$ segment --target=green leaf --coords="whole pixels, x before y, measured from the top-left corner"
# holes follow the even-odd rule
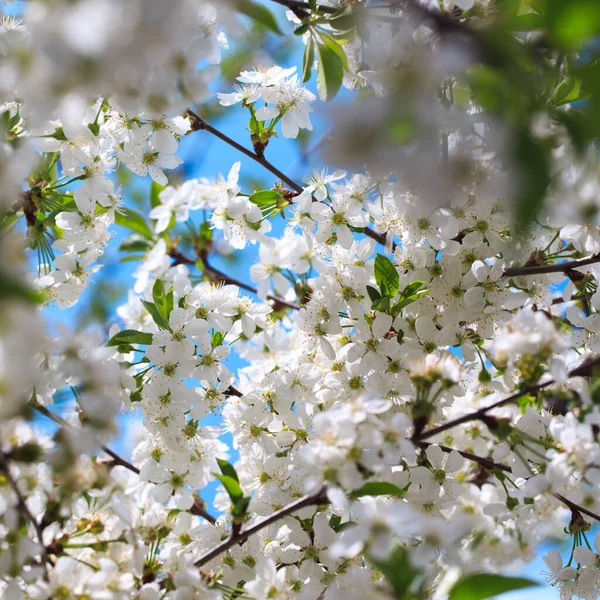
[[[348,69],[348,61],[347,56],[341,45],[339,41],[334,38],[334,37],[324,33],[320,32],[321,39],[323,40],[325,46],[327,47],[339,58],[344,70],[347,71]]]
[[[172,287],[165,293],[164,283],[159,279],[157,279],[153,287],[153,297],[154,303],[157,308],[165,319],[167,322],[174,307],[174,292]]]
[[[119,262],[122,263],[138,261],[144,260],[145,259],[145,255],[127,255],[129,256],[124,256],[119,259]]]
[[[314,38],[310,37],[304,51],[303,57],[302,70],[302,82],[305,83],[311,79],[315,56],[315,43]]]
[[[380,495],[403,497],[405,494],[404,490],[393,484],[388,482],[370,482],[367,483],[359,489],[352,492],[350,497],[356,498],[366,496],[382,496]]]
[[[134,233],[129,236],[121,243],[119,247],[119,251],[126,252],[147,252],[152,248],[152,244],[145,238],[138,234]]]
[[[221,459],[216,458],[217,462],[222,474],[232,478],[239,482],[239,478],[235,469],[228,461]]]
[[[249,196],[249,201],[254,204],[261,208],[269,208],[275,206],[281,197],[281,195],[278,191],[274,190],[266,190],[262,191],[256,192]]]
[[[222,344],[225,336],[222,332],[218,331],[214,331],[211,338],[211,344],[213,348],[214,348]]]
[[[414,568],[410,562],[408,550],[403,546],[398,545],[386,560],[379,560],[371,558],[370,561],[380,573],[382,573],[395,592],[395,597],[399,600],[407,600],[416,596],[411,593],[411,588],[420,573]]]
[[[406,297],[403,296],[399,302],[394,305],[392,310],[393,316],[397,316],[402,308],[411,304],[417,300],[421,297],[427,294],[429,290],[425,289],[421,289],[416,293]]]
[[[141,301],[149,313],[152,317],[157,326],[162,329],[170,330],[170,326],[168,322],[160,311],[154,303],[144,300]]]
[[[341,31],[348,31],[353,29],[357,24],[357,15],[346,7],[341,14],[332,16],[327,22],[334,30]]]
[[[401,296],[404,298],[404,297],[408,297],[413,295],[414,294],[423,286],[425,282],[421,281],[414,281],[406,286],[402,292]]]
[[[122,345],[123,344],[135,344],[148,345],[152,344],[153,336],[151,333],[147,333],[134,330],[123,330],[114,335],[107,343],[109,347]]]
[[[327,102],[333,99],[337,94],[342,84],[344,72],[344,65],[337,52],[332,49],[332,45],[322,44],[318,44],[316,49],[318,61],[317,74],[317,87],[320,98]]]
[[[582,43],[600,33],[600,13],[597,0],[554,0],[551,2],[547,2],[546,19],[549,34],[556,44],[567,51],[580,49]]]
[[[506,577],[494,574],[486,574],[482,573],[467,576],[456,583],[451,590],[447,600],[481,600],[516,590],[537,586],[540,584],[530,579]]]
[[[233,507],[231,511],[232,516],[237,517],[243,517],[247,512],[248,507],[251,499],[250,497],[242,496],[235,501]]]
[[[375,279],[383,297],[392,298],[398,293],[400,283],[398,271],[390,259],[380,253],[376,255],[374,271]]]
[[[513,27],[514,31],[527,32],[535,30],[543,29],[544,25],[544,18],[540,15],[532,12],[518,15],[515,18]]]
[[[577,101],[577,100],[585,98],[587,96],[581,94],[581,90],[582,82],[580,78],[572,76],[567,78],[560,83],[555,90],[548,104],[549,107],[556,107]]]
[[[153,234],[142,215],[128,208],[122,208],[118,211],[115,211],[115,224],[125,227],[137,233],[150,240],[154,238]]]
[[[310,25],[308,23],[304,23],[297,27],[294,31],[294,35],[299,36],[301,36],[309,30]]]
[[[390,298],[386,297],[382,297],[372,302],[372,310],[374,310],[386,313],[390,310]]]
[[[164,285],[163,280],[157,279],[153,287],[152,294],[154,303],[156,307],[164,318],[168,320],[167,308],[167,304]]]
[[[381,299],[381,294],[375,287],[368,285],[366,287],[368,295],[372,302],[374,302]]]
[[[516,193],[514,199],[515,211],[515,229],[520,233],[526,231],[536,218],[543,205],[547,190],[551,181],[549,153],[547,149],[533,139],[530,133],[524,128],[515,135],[515,148],[513,152],[513,162],[518,179],[516,183]]]
[[[31,303],[36,304],[42,303],[44,299],[42,293],[29,286],[29,285],[17,278],[11,275],[7,275],[0,272],[0,300],[24,300]]]
[[[211,227],[211,225],[209,221],[203,221],[199,229],[201,238],[204,240],[208,241],[212,241],[213,239],[213,231]]]
[[[236,479],[227,475],[214,474],[215,477],[222,483],[226,490],[233,504],[235,505],[239,499],[243,498],[243,492],[239,483]]]
[[[158,207],[161,203],[159,196],[160,192],[162,192],[165,188],[165,186],[162,186],[152,180],[150,191],[150,204],[152,208]]]
[[[174,307],[174,288],[170,287],[166,295],[166,316],[168,320]]]
[[[261,130],[261,125],[259,121],[253,116],[251,116],[249,120],[248,128],[251,133],[258,136],[260,134]]]
[[[237,10],[279,35],[282,33],[278,25],[276,18],[270,10],[264,6],[255,3],[249,0],[239,0],[236,5]]]

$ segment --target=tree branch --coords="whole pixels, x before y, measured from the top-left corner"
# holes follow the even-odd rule
[[[105,445],[100,445],[101,450],[112,458],[115,464],[121,466],[138,475],[140,474],[140,470],[132,464]],[[62,418],[38,403],[32,403],[32,405],[38,412],[52,420],[63,427],[70,429],[75,429],[72,425]],[[216,518],[206,511],[204,503],[200,498],[195,498],[194,504],[188,511],[195,515],[200,516],[212,524],[216,523]]]
[[[512,473],[511,467],[494,461],[488,458],[475,455],[471,453],[440,445],[440,449],[446,453],[457,451],[460,455],[469,460],[481,465],[486,468],[491,470],[496,469],[508,473]],[[600,522],[600,515],[597,514],[571,501],[564,496],[558,493],[552,493],[553,496],[568,507],[574,513],[582,513]],[[423,448],[432,445],[425,442],[417,444]]]
[[[300,19],[307,17],[311,8],[310,4],[307,2],[296,0],[271,0],[272,2],[286,7],[294,12]],[[317,4],[317,12],[332,14],[340,10],[335,8]]]
[[[556,383],[553,379],[532,386],[528,386],[523,389],[508,396],[488,406],[428,430],[422,432],[413,439],[413,443],[418,443],[424,440],[432,437],[442,432],[462,424],[476,420],[481,420],[486,421],[487,413],[491,410],[507,405],[517,400],[524,395],[536,393]],[[568,378],[580,376],[589,376],[593,368],[600,365],[600,355],[594,358],[586,361],[568,373]]]
[[[48,566],[50,559],[43,540],[43,532],[41,527],[37,520],[29,509],[23,496],[10,472],[10,468],[6,456],[0,451],[0,469],[3,473],[17,499],[17,506],[19,510],[32,525],[36,533],[41,550],[42,561],[45,572],[45,579],[49,580]]]
[[[326,494],[326,487],[315,494],[305,496],[296,501],[289,504],[258,523],[248,528],[237,533],[233,531],[229,538],[208,552],[203,555],[194,563],[196,567],[201,567],[232,547],[243,542],[248,538],[271,524],[305,507],[330,503]]]
[[[296,501],[289,504],[258,523],[244,530],[238,531],[232,528],[231,534],[227,539],[204,554],[193,563],[197,567],[201,567],[236,545],[241,544],[247,539],[267,526],[308,506],[330,504],[327,495],[327,488],[323,487],[317,494],[305,496]],[[500,470],[508,473],[512,473],[511,467],[494,461],[488,458],[479,456],[466,451],[456,450],[462,456],[466,459],[481,465],[490,470]],[[600,516],[580,506],[558,493],[552,493],[554,497],[564,504],[574,513],[582,513],[600,522]],[[454,452],[455,449],[446,446],[440,445],[440,449],[446,453]],[[416,442],[423,450],[433,444],[426,442]]]
[[[582,259],[550,264],[526,266],[509,268],[504,271],[503,277],[513,277],[561,272],[565,273],[581,267],[600,262],[600,253],[586,258]]]
[[[206,259],[200,259],[206,271],[215,278],[228,284],[234,285],[252,293],[258,295],[258,290],[250,285],[230,276],[223,272],[211,266]],[[169,251],[169,255],[176,260],[174,264],[185,264],[197,266],[197,262],[181,253],[178,249],[174,248]],[[300,306],[294,303],[290,302],[279,296],[267,295],[267,299],[274,303],[274,309],[278,310],[277,304],[294,310],[300,310]]]
[[[285,183],[294,191],[298,193],[302,193],[304,188],[286,175],[266,159],[264,156],[246,148],[226,135],[203,119],[192,110],[188,108],[187,113],[190,118],[192,126],[192,131],[205,130],[253,160],[268,170]],[[380,234],[368,227],[364,229],[364,234],[384,247],[386,242],[385,235]],[[289,203],[294,203],[291,199]],[[393,244],[393,250],[396,244]]]

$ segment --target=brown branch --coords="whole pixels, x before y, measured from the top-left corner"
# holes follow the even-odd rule
[[[553,298],[552,303],[552,305],[556,305],[564,303],[572,302],[576,302],[582,300],[586,300],[584,296],[582,295],[574,295],[569,298],[565,299],[561,297]]]
[[[257,295],[259,290],[211,266],[206,259],[200,258],[206,272],[214,278],[228,284],[233,285]],[[271,301],[275,310],[280,310],[278,305],[294,310],[300,310],[300,306],[294,303],[290,302],[279,296],[267,295],[267,299]],[[184,255],[175,247],[168,251],[170,256],[175,259],[175,264],[184,264],[198,266],[196,261]]]
[[[225,283],[233,285],[255,294],[258,294],[257,289],[226,274],[210,265],[206,259],[203,262],[206,270],[215,278]],[[279,296],[268,295],[266,299],[270,300],[274,305],[273,307],[276,311],[281,309],[278,305],[294,310],[300,310],[301,307],[298,304],[290,302]]]
[[[488,458],[475,455],[471,453],[440,445],[440,449],[446,453],[457,451],[460,455],[469,460],[481,465],[486,468],[492,470],[496,469],[508,473],[512,473],[511,467],[494,461]],[[584,514],[600,522],[600,515],[597,514],[571,501],[561,494],[552,492],[552,495],[570,509],[573,514],[580,513]],[[431,444],[425,442],[417,444],[423,448],[431,445]]]
[[[17,508],[33,526],[37,536],[41,550],[42,561],[45,572],[45,579],[49,580],[48,564],[52,564],[43,540],[43,532],[41,527],[34,515],[30,511],[16,481],[14,479],[10,472],[10,468],[6,456],[0,452],[0,468],[17,499]]]
[[[138,475],[140,471],[139,469],[105,445],[100,446],[102,451],[111,457],[115,465],[121,466]],[[38,403],[32,403],[33,408],[63,427],[70,429],[75,429],[70,423]],[[194,504],[189,510],[192,514],[202,517],[212,524],[216,523],[216,518],[206,511],[204,502],[200,498],[196,498]]]
[[[476,455],[469,452],[456,449],[441,445],[436,444],[443,452],[448,453],[455,451],[457,452],[466,459],[481,465],[488,469],[492,470],[497,469],[506,472],[512,472],[512,470],[509,466],[496,462],[489,458]],[[427,442],[417,442],[418,446],[424,449],[434,444]]]
[[[222,553],[228,550],[237,544],[243,543],[246,539],[273,523],[303,508],[310,506],[314,506],[329,503],[326,493],[326,487],[315,494],[305,496],[296,501],[289,504],[258,523],[244,530],[237,532],[232,531],[230,537],[199,558],[194,564],[198,567],[202,567]]]
[[[524,395],[536,393],[556,383],[552,378],[544,382],[532,386],[528,386],[488,406],[428,430],[424,431],[415,437],[413,441],[417,443],[434,436],[442,432],[468,422],[479,420],[488,421],[487,413],[491,410],[507,405],[517,400]],[[580,376],[590,376],[594,367],[600,365],[600,355],[594,358],[586,361],[568,373],[569,378]]]
[[[567,273],[581,267],[600,262],[600,253],[586,258],[582,259],[550,264],[526,266],[509,268],[504,271],[503,277],[515,277],[531,275],[562,272]]]
[[[304,188],[286,175],[266,159],[263,155],[248,149],[226,135],[203,119],[193,111],[188,108],[187,113],[190,118],[193,131],[205,130],[245,155],[259,164],[272,173],[291,188],[291,189],[299,194],[303,192]],[[385,247],[386,241],[385,235],[378,233],[368,227],[364,229],[364,234],[374,240],[381,245]],[[290,203],[294,202],[289,198]],[[395,248],[395,243],[392,247]]]
[[[271,0],[272,2],[286,7],[294,12],[301,19],[309,15],[308,11],[312,10],[310,4],[307,2],[296,0]],[[332,14],[338,11],[339,9],[332,7],[325,6],[317,4],[317,12],[327,13]]]
[[[231,534],[227,539],[204,554],[193,564],[197,567],[201,567],[236,545],[241,544],[251,536],[273,523],[303,508],[309,506],[329,504],[329,500],[327,496],[327,488],[323,487],[317,494],[305,496],[296,501],[289,504],[260,522],[244,530],[240,530],[232,527]],[[490,470],[500,470],[508,473],[512,473],[511,467],[494,461],[488,458],[479,456],[466,451],[456,450],[461,456]],[[558,493],[552,493],[554,497],[567,506],[573,514],[582,513],[600,522],[600,516],[580,506]],[[456,449],[441,445],[440,449],[447,454]],[[416,442],[420,447],[425,448],[432,444],[426,442]]]

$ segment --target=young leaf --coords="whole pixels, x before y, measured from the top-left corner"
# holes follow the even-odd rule
[[[383,296],[389,298],[393,298],[398,292],[400,282],[398,272],[390,259],[380,253],[376,255],[374,271],[375,279]]]
[[[366,287],[369,297],[370,298],[372,302],[374,302],[381,299],[381,294],[375,287],[368,285]]]
[[[134,330],[123,330],[114,335],[108,342],[107,346],[111,347],[115,346],[119,346],[123,344],[134,344],[149,345],[152,343],[153,337],[152,333],[147,333]]]
[[[239,0],[236,5],[237,10],[261,24],[275,33],[279,35],[282,33],[279,27],[276,19],[272,12],[269,9],[250,0]]]
[[[35,304],[41,303],[44,299],[42,294],[24,282],[10,274],[7,274],[0,272],[0,300],[23,300]]]
[[[299,36],[301,36],[308,31],[310,27],[308,23],[304,23],[297,27],[294,31],[294,35]]]
[[[403,497],[405,494],[404,490],[389,482],[368,482],[359,489],[352,492],[350,497],[355,498],[366,496],[379,496],[381,495]]]
[[[152,294],[154,303],[156,307],[164,318],[168,320],[167,309],[167,305],[164,284],[161,279],[157,279],[153,287]]]
[[[302,71],[303,75],[302,78],[302,82],[305,83],[311,79],[315,56],[315,40],[311,36],[306,46],[303,56]]]
[[[122,208],[118,211],[115,211],[115,222],[116,224],[127,228],[137,233],[150,240],[154,238],[153,234],[142,215],[130,209]]]
[[[168,320],[174,307],[174,288],[170,287],[166,295],[166,316],[167,320]]]
[[[386,313],[390,310],[390,298],[386,297],[382,297],[372,302],[372,310],[378,311]]]
[[[126,252],[145,252],[149,251],[152,247],[151,242],[147,239],[138,234],[134,233],[129,236],[121,243],[119,247],[119,251]]]
[[[235,505],[239,499],[243,498],[243,492],[240,485],[238,481],[232,477],[225,475],[214,474],[217,479],[222,483],[226,490],[233,504]]]
[[[157,326],[162,329],[170,330],[170,326],[168,322],[159,310],[154,303],[148,301],[142,300],[143,304],[149,313],[152,317]]]
[[[398,545],[386,560],[379,560],[371,558],[370,561],[380,573],[382,573],[395,592],[395,598],[402,600],[406,600],[416,597],[409,592],[411,588],[420,573],[411,565],[408,548]]]
[[[322,39],[325,45],[339,58],[344,70],[348,70],[348,61],[347,56],[345,52],[339,42],[333,37],[320,31],[321,40]]]
[[[537,582],[528,579],[520,578],[505,577],[500,575],[480,573],[481,574],[468,575],[456,583],[451,590],[447,600],[482,600],[496,596],[507,592],[530,587],[539,586]]]
[[[320,98],[327,102],[333,99],[337,94],[342,84],[344,72],[344,67],[342,61],[335,50],[333,50],[331,45],[323,44],[318,44],[316,49],[318,59],[317,76],[317,87]]]
[[[243,517],[247,512],[248,507],[251,499],[250,497],[242,496],[235,501],[232,508],[231,513],[233,517]]]
[[[256,192],[249,196],[249,201],[254,204],[261,208],[273,207],[281,197],[280,193],[274,190],[266,190],[262,191]]]
[[[211,344],[213,348],[217,347],[223,343],[224,335],[223,333],[218,331],[214,331],[211,338]]]
[[[394,305],[392,309],[393,316],[397,316],[402,308],[408,305],[413,303],[421,297],[427,294],[429,290],[425,289],[421,289],[414,294],[404,297],[403,295],[399,302]]]
[[[414,281],[406,286],[402,292],[401,296],[402,298],[409,297],[416,293],[424,284],[426,282],[420,281]]]
[[[165,189],[165,186],[162,186],[157,183],[153,181],[151,185],[150,192],[150,204],[152,208],[158,207],[161,203],[159,196],[160,192]]]
[[[235,469],[228,461],[221,459],[216,458],[217,462],[222,474],[232,478],[239,482],[239,478]]]

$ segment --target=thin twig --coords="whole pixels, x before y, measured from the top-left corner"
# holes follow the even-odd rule
[[[139,469],[105,445],[100,445],[101,450],[112,458],[115,464],[121,466],[138,475],[140,471]],[[52,420],[58,424],[69,429],[74,429],[73,425],[68,422],[45,407],[37,403],[31,405],[39,412]],[[194,505],[189,510],[192,514],[200,516],[212,524],[216,523],[216,518],[206,511],[204,507],[204,502],[200,499],[195,499]]]
[[[508,473],[512,473],[511,467],[494,461],[488,458],[475,455],[471,453],[440,445],[439,447],[443,452],[448,453],[455,451],[465,458],[471,461],[481,465],[490,470],[500,470]],[[586,515],[600,522],[600,515],[597,514],[575,503],[558,493],[552,493],[553,496],[568,507],[573,512],[578,512]],[[418,443],[422,447],[426,447],[430,445],[428,442]]]
[[[200,258],[206,272],[207,272],[215,278],[225,283],[233,285],[257,295],[259,290],[215,268],[208,263],[207,259]],[[178,249],[174,248],[169,251],[169,255],[176,260],[174,264],[185,264],[198,266],[196,261],[184,255]],[[266,298],[275,304],[275,308],[279,305],[295,310],[300,310],[300,306],[294,303],[290,302],[279,296],[267,295]]]
[[[596,254],[589,257],[582,259],[550,264],[526,266],[509,268],[504,271],[503,277],[517,277],[538,274],[542,274],[562,272],[568,272],[584,266],[600,262],[600,254]]]
[[[251,536],[271,524],[303,508],[309,506],[329,504],[326,486],[316,494],[305,496],[274,513],[262,521],[242,531],[236,531],[232,528],[232,533],[227,539],[204,554],[194,563],[196,567],[201,567],[236,545],[242,543]],[[466,459],[481,465],[490,470],[500,470],[504,472],[512,473],[511,467],[494,461],[488,458],[479,456],[465,451],[455,450]],[[580,506],[558,493],[552,493],[554,497],[564,504],[573,512],[580,512],[600,522],[600,516]],[[445,446],[439,446],[442,452],[449,453],[456,449]],[[429,442],[418,442],[419,446],[423,448],[430,446]]]
[[[45,572],[45,579],[49,580],[48,564],[50,564],[50,560],[43,538],[43,532],[41,527],[34,515],[32,514],[27,505],[24,497],[18,487],[17,483],[12,476],[10,472],[10,468],[6,456],[0,451],[0,469],[4,474],[7,481],[17,499],[17,506],[19,510],[32,525],[36,533],[41,550],[42,561]]]
[[[268,170],[285,183],[294,191],[299,194],[303,192],[304,188],[268,161],[265,157],[243,146],[217,129],[199,116],[193,110],[188,109],[187,113],[191,120],[193,131],[205,130],[253,160]],[[368,227],[364,229],[364,234],[374,240],[381,245],[385,246],[385,235],[378,233]],[[289,202],[293,203],[291,197]]]
[[[509,404],[517,400],[524,395],[536,393],[556,383],[552,378],[546,381],[532,386],[528,386],[490,405],[473,412],[467,414],[431,429],[423,431],[413,441],[417,443],[437,435],[442,432],[468,422],[485,419],[489,411]],[[592,369],[600,364],[600,356],[586,361],[568,373],[568,378],[580,376],[589,376]]]
[[[305,507],[330,503],[326,494],[326,489],[324,488],[317,493],[305,496],[296,501],[289,504],[258,523],[244,530],[234,533],[222,543],[203,555],[194,563],[196,567],[201,567],[232,547],[243,542],[248,538],[271,524]]]
[[[310,3],[297,0],[271,0],[272,2],[286,7],[294,12],[300,19],[308,15],[307,11],[311,10]],[[337,12],[339,9],[332,7],[325,6],[317,4],[317,11],[331,14]]]

